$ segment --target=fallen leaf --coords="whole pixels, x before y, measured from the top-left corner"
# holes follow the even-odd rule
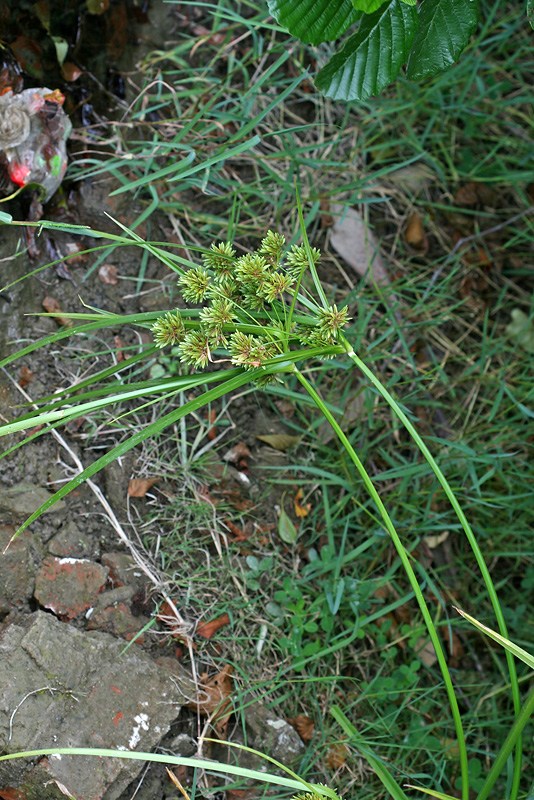
[[[110,264],[102,264],[98,269],[98,275],[101,281],[105,284],[113,285],[117,285],[118,283],[117,271],[115,266]]]
[[[272,447],[273,448],[280,451],[286,451],[300,442],[300,437],[282,433],[278,434],[256,435],[256,438]]]
[[[114,338],[115,355],[118,363],[124,361],[125,359],[122,349],[122,340],[117,334]]]
[[[220,738],[224,740],[232,706],[231,696],[233,692],[233,683],[232,679],[233,669],[232,665],[225,665],[221,671],[208,681],[203,680],[199,685],[200,695],[198,701],[190,701],[186,706],[195,710],[204,716],[211,717],[211,721],[214,725],[216,731]]]
[[[513,309],[511,312],[511,321],[507,326],[505,330],[506,337],[516,343],[529,353],[534,353],[534,328],[533,324],[525,313],[519,309]]]
[[[216,432],[216,428],[214,424],[216,417],[216,412],[213,408],[207,416],[211,427],[208,428],[207,435],[208,440],[213,441],[216,437],[217,433]]]
[[[331,770],[336,770],[344,767],[350,751],[347,745],[342,742],[337,742],[330,746],[326,758],[327,763]]]
[[[478,198],[476,189],[476,185],[474,182],[470,182],[460,187],[456,192],[454,196],[454,204],[460,206],[470,206],[474,205],[478,202]]]
[[[278,524],[278,532],[281,539],[288,544],[295,544],[298,536],[296,528],[293,522],[285,511],[283,504],[283,500],[282,498]]]
[[[149,490],[160,478],[134,478],[129,481],[128,490],[128,496],[141,498],[144,497]]]
[[[348,208],[339,204],[333,204],[330,211],[337,217],[331,230],[330,242],[335,251],[354,269],[357,274],[369,280],[370,278],[379,285],[389,285],[389,277],[380,253],[378,242],[361,216],[354,208]]]
[[[67,317],[63,316],[58,303],[55,299],[48,295],[41,302],[47,313],[52,314],[56,322],[61,325],[67,327],[71,327],[73,324],[71,320]]]
[[[64,62],[61,67],[61,72],[64,79],[68,82],[74,82],[83,74],[83,70],[77,67],[74,63],[70,62]]]
[[[28,367],[22,366],[19,376],[18,384],[23,388],[29,384],[34,378],[34,373],[30,371]]]
[[[243,442],[239,442],[235,445],[222,456],[223,460],[234,464],[237,464],[243,459],[251,456],[250,450],[248,448]]]
[[[435,181],[435,177],[429,168],[421,164],[408,165],[388,174],[386,180],[395,184],[399,185],[406,190],[413,194]]]
[[[293,499],[295,513],[297,517],[302,518],[308,515],[311,509],[311,503],[307,503],[303,506],[300,501],[302,500],[303,496],[303,491],[301,487],[296,494]]]
[[[247,541],[249,538],[249,534],[248,534],[229,520],[224,520],[224,523],[228,528],[234,537],[233,541],[238,542],[243,541]]]
[[[221,617],[201,624],[196,628],[196,633],[206,639],[210,639],[214,634],[217,631],[222,627],[230,623],[230,616],[226,613],[221,616]]]
[[[275,405],[278,410],[284,419],[289,419],[293,416],[295,412],[295,408],[293,404],[287,400],[281,399],[275,401]]]
[[[308,742],[312,739],[315,729],[314,721],[308,716],[303,714],[300,714],[292,718],[286,720],[297,732],[303,741]]]
[[[431,667],[437,662],[437,655],[431,640],[420,639],[416,642],[414,650],[416,655],[425,666]]]
[[[447,540],[449,534],[448,530],[441,533],[442,534],[430,535],[424,537],[424,542],[430,549],[434,549]]]
[[[424,254],[428,251],[428,240],[424,230],[421,216],[416,211],[408,218],[405,234],[405,239],[410,246]]]

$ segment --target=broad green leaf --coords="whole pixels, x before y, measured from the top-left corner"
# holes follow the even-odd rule
[[[435,74],[444,70],[457,60],[467,45],[478,24],[478,0],[446,0],[446,2],[436,2],[429,0],[424,0],[420,7],[419,26],[412,46],[407,65],[407,77],[412,80]]]
[[[5,212],[0,212],[0,223],[10,223],[12,220],[12,216],[9,214]]]
[[[383,5],[386,0],[351,0],[352,4],[357,11],[362,11],[366,14],[371,14]]]
[[[283,499],[282,497],[278,528],[278,532],[281,539],[286,543],[292,545],[296,543],[298,536],[296,528],[293,522],[285,511],[283,504]]]
[[[410,6],[416,6],[417,2],[417,0],[403,0],[401,1]]]
[[[533,656],[510,640],[480,622],[459,608],[455,607],[455,610],[483,633],[498,643],[514,656],[518,658],[530,667],[530,669],[534,669],[534,656]]]
[[[339,37],[355,22],[359,19],[360,13],[356,11],[350,0],[268,0],[269,11],[278,23],[303,42],[315,45],[325,41],[333,41]]]
[[[394,80],[402,64],[406,61],[417,27],[417,11],[399,0],[390,0],[373,14],[363,17],[357,33],[350,37],[343,47],[317,75],[316,85],[325,95],[340,100],[362,100],[378,93]]]

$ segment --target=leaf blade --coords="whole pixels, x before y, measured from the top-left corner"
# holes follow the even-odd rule
[[[333,41],[343,34],[360,16],[359,12],[355,10],[350,0],[268,0],[269,11],[276,21],[302,42],[315,45],[325,41]]]
[[[436,3],[424,2],[420,8],[418,29],[412,44],[406,71],[408,79],[415,80],[443,71],[457,60],[467,45],[478,24],[478,0],[449,0],[445,3]]]
[[[399,0],[391,0],[374,13],[363,18],[358,30],[319,72],[316,78],[316,85],[326,96],[339,100],[363,100],[377,94],[395,78],[401,66],[405,62],[417,29],[417,13],[415,8],[407,5]]]

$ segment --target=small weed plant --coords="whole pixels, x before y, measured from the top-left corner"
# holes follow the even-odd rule
[[[101,313],[72,315],[86,324],[63,330],[3,360],[4,365],[46,343],[127,320],[152,330],[154,342],[141,356],[172,348],[178,361],[192,369],[190,374],[147,381],[113,395],[94,387],[87,391],[83,382],[59,396],[49,400],[40,410],[24,414],[0,429],[2,435],[41,425],[46,426],[30,439],[84,413],[128,399],[166,396],[209,384],[213,385],[111,450],[59,490],[21,526],[21,531],[60,498],[131,448],[208,403],[250,383],[260,389],[293,375],[333,428],[343,448],[362,481],[395,548],[417,602],[440,667],[453,718],[461,770],[461,796],[466,800],[475,788],[478,800],[487,798],[510,754],[515,751],[511,798],[517,797],[521,767],[521,733],[534,703],[534,692],[522,707],[512,653],[507,650],[508,668],[517,719],[486,779],[474,772],[469,756],[458,698],[434,617],[427,604],[415,564],[355,448],[302,367],[345,354],[386,401],[419,448],[453,507],[477,562],[492,601],[502,642],[508,642],[507,628],[497,594],[478,543],[457,498],[430,451],[397,401],[358,355],[343,331],[348,321],[347,308],[330,304],[316,271],[320,253],[309,245],[299,200],[302,244],[292,246],[286,254],[284,237],[270,230],[256,251],[237,257],[232,242],[214,243],[204,255],[202,267],[185,261],[127,231],[124,238],[99,233],[95,235],[148,249],[178,273],[178,284],[186,308],[136,315],[131,319]],[[349,622],[349,636],[339,647],[359,635],[358,618],[365,593],[353,583],[329,577],[324,584],[322,597],[318,598],[314,621],[306,614],[302,588],[285,581],[273,598],[270,610],[274,617],[284,605],[293,620],[286,645],[301,664],[322,654],[317,642],[305,640],[320,627],[327,637],[341,604]],[[350,741],[367,761],[390,794],[398,800],[406,795],[383,761],[364,743],[361,736],[338,705],[330,710]],[[402,665],[385,682],[378,679],[373,690],[389,692],[412,685],[417,679],[418,662]],[[250,560],[247,581],[254,588],[271,565],[270,559]],[[334,789],[305,785],[307,796],[336,798]],[[307,566],[311,573],[332,560],[334,553],[325,551]],[[116,369],[112,367],[97,377],[109,377]],[[283,785],[298,788],[293,777]],[[427,786],[423,791],[443,797]],[[135,757],[131,752],[120,757]]]

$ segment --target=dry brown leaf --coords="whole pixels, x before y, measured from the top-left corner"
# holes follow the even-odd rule
[[[448,530],[441,533],[442,534],[430,535],[424,537],[424,542],[430,549],[434,549],[447,540],[449,534]]]
[[[114,338],[115,355],[116,355],[117,362],[121,362],[125,360],[124,354],[122,350],[122,340],[117,334]]]
[[[113,285],[117,285],[119,281],[118,279],[116,267],[110,264],[102,264],[98,269],[98,275],[101,281],[105,284]]]
[[[35,377],[33,372],[26,366],[22,366],[20,372],[19,377],[18,384],[23,388],[29,384]]]
[[[300,437],[282,433],[278,434],[256,435],[256,438],[272,447],[273,448],[280,451],[286,451],[300,442]]]
[[[478,201],[477,184],[473,182],[469,182],[458,189],[454,196],[455,205],[466,207],[476,205]]]
[[[201,698],[198,702],[192,701],[187,704],[188,707],[198,710],[201,715],[210,717],[216,731],[220,738],[224,740],[232,705],[231,696],[233,692],[233,683],[232,679],[233,669],[232,665],[225,665],[219,673],[209,680],[204,680],[200,685]]]
[[[312,739],[315,729],[314,721],[308,716],[303,714],[300,714],[292,718],[286,720],[297,732],[303,741],[308,742]]]
[[[196,628],[196,633],[206,639],[210,639],[214,634],[217,631],[222,627],[230,623],[230,619],[229,615],[225,613],[221,617],[201,624]]]
[[[350,751],[347,745],[342,742],[337,742],[330,746],[326,756],[326,761],[331,770],[336,770],[344,767]]]
[[[332,204],[331,211],[336,218],[331,231],[330,241],[333,248],[354,270],[357,274],[368,279],[372,278],[378,284],[383,286],[389,284],[389,277],[380,253],[378,242],[366,223],[354,208],[348,208],[339,204]]]
[[[437,655],[431,640],[419,639],[415,645],[415,652],[417,656],[425,666],[430,667],[436,663],[437,659]]]
[[[290,419],[294,415],[295,411],[295,407],[290,401],[281,399],[275,401],[275,405],[278,410],[284,419]]]
[[[223,460],[234,464],[238,464],[242,459],[252,456],[247,446],[243,442],[239,442],[222,456]]]
[[[42,304],[47,313],[53,314],[53,317],[58,324],[66,327],[70,327],[74,324],[69,318],[62,315],[59,304],[53,297],[47,295],[42,302]]]
[[[428,240],[423,227],[422,218],[416,211],[408,218],[405,234],[405,239],[410,246],[424,254],[428,251]]]
[[[160,478],[134,478],[129,481],[128,492],[128,497],[137,497],[139,498],[144,497],[149,490]]]
[[[77,67],[74,63],[70,62],[64,62],[61,67],[61,72],[64,79],[68,82],[74,82],[83,74],[83,70]]]
[[[311,509],[311,503],[307,503],[304,505],[300,504],[303,497],[303,489],[299,488],[298,492],[296,494],[293,499],[295,513],[297,517],[302,518],[308,515]]]
[[[207,435],[208,440],[213,441],[216,437],[217,434],[215,425],[214,425],[216,418],[216,411],[213,409],[208,413],[207,418],[211,426],[208,428]]]

